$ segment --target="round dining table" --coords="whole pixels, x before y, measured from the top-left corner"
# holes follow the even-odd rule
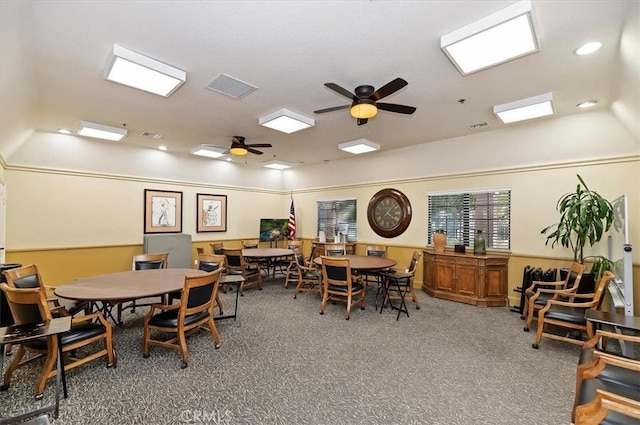
[[[395,266],[398,262],[392,259],[374,256],[354,255],[342,255],[335,258],[348,258],[351,269],[359,272],[374,271],[387,269]],[[312,261],[320,267],[322,263],[322,257],[317,257]]]
[[[119,272],[80,278],[57,287],[54,291],[55,295],[62,298],[76,300],[112,302],[117,301],[126,301],[162,295],[173,292],[182,290],[185,282],[185,276],[194,276],[207,273],[201,270],[182,268],[168,268],[166,269],[155,269]]]
[[[286,260],[293,257],[295,251],[285,248],[246,248],[242,250],[242,255],[246,258],[255,261],[257,261],[266,267],[267,277],[272,276],[270,277],[275,278],[276,270],[279,266],[281,274],[286,274],[286,265],[282,265],[280,260]]]

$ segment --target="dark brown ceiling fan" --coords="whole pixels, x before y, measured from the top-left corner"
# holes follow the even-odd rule
[[[378,109],[403,114],[413,114],[417,109],[411,106],[388,103],[379,103],[378,100],[388,96],[408,85],[407,81],[401,78],[397,78],[375,91],[373,86],[367,85],[357,86],[353,94],[335,83],[325,83],[324,85],[330,89],[352,100],[352,104],[327,108],[314,111],[314,113],[318,114],[345,109],[350,109],[351,115],[357,119],[357,124],[362,125],[367,123],[369,118],[375,117]]]
[[[257,155],[262,155],[263,152],[253,148],[269,148],[273,146],[267,143],[257,144],[245,144],[245,137],[239,136],[232,136],[232,142],[231,146],[228,151],[233,155],[243,156],[250,152]]]

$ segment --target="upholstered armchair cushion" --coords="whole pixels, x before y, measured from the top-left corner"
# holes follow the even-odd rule
[[[149,320],[149,324],[153,326],[162,327],[169,327],[176,328],[178,325],[178,317],[179,309],[173,309],[175,310],[162,311],[164,312],[155,315]],[[184,325],[187,326],[207,318],[209,316],[209,312],[205,310],[195,314],[189,315],[185,317]]]
[[[83,322],[77,324],[73,324],[71,330],[61,335],[62,346],[70,345],[107,332],[105,328],[101,323]],[[47,350],[47,339],[44,337],[25,343],[30,348],[41,350]]]

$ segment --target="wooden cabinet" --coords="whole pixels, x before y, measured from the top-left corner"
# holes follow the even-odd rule
[[[501,256],[482,255],[480,256],[450,252],[440,253],[424,250],[423,255],[424,276],[423,291],[432,296],[436,297],[485,307],[490,306],[508,306],[507,292],[508,258]]]
[[[325,245],[335,244],[332,242],[328,242],[324,243],[316,241],[313,241],[312,243],[314,250],[313,255],[313,259],[321,255],[324,255]],[[355,243],[346,243],[346,250],[348,255],[355,255]]]

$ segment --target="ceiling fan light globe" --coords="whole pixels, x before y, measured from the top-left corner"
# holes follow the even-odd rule
[[[364,119],[368,119],[377,116],[377,106],[373,103],[363,102],[353,105],[350,110],[351,115],[355,118]]]
[[[232,155],[241,156],[247,155],[248,152],[247,149],[240,147],[232,147],[229,151]]]

